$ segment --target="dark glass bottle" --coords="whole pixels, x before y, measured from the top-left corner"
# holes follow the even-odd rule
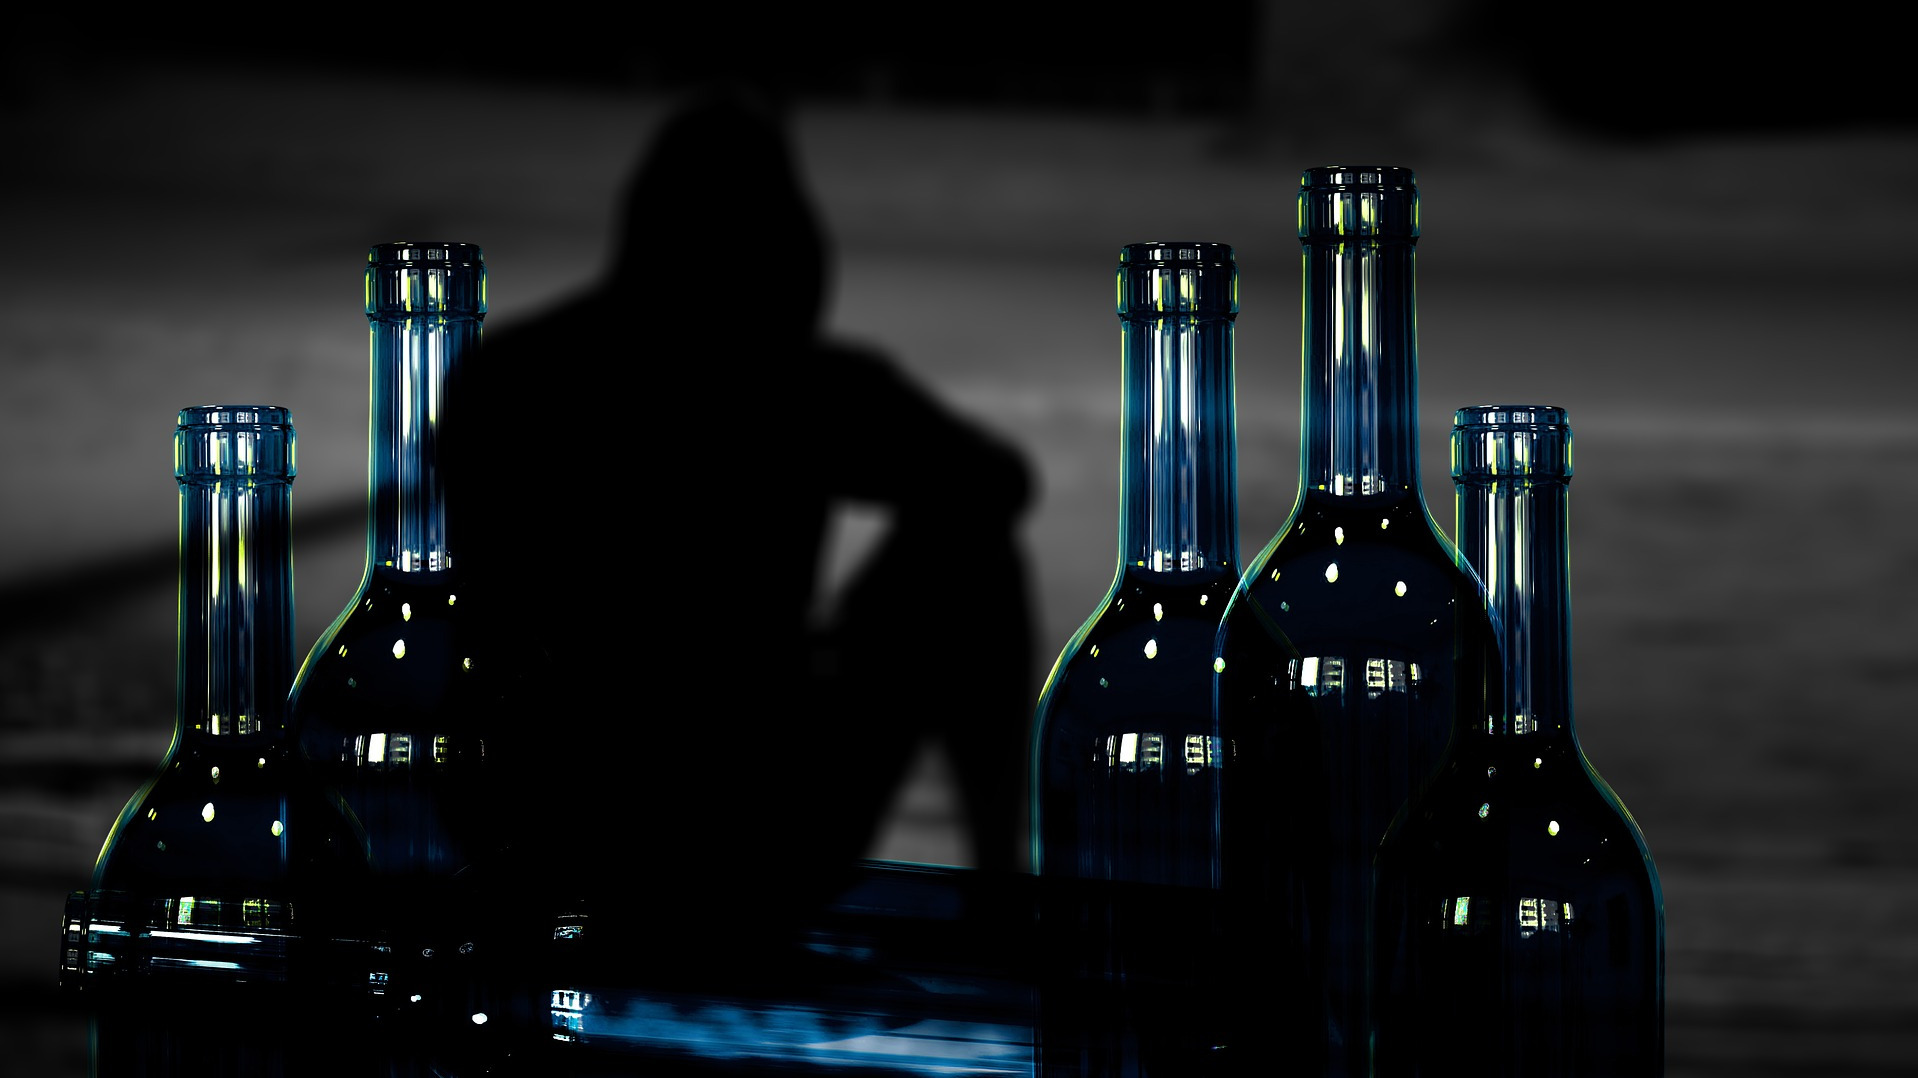
[[[526,710],[515,711],[515,690],[531,653],[524,636],[501,632],[484,583],[463,574],[457,554],[457,507],[449,503],[443,444],[450,426],[459,422],[463,373],[479,346],[487,302],[485,266],[480,248],[462,243],[400,242],[372,246],[364,276],[370,337],[368,516],[366,572],[354,597],[311,649],[289,693],[291,732],[307,765],[365,832],[371,885],[347,904],[354,916],[337,930],[357,938],[384,940],[399,968],[370,971],[380,976],[432,980],[432,967],[405,969],[414,961],[443,961],[471,939],[454,939],[469,927],[455,901],[454,877],[498,854],[513,807],[497,780],[499,738],[510,724],[535,721]]]
[[[285,735],[285,696],[293,671],[293,598],[289,516],[296,438],[287,409],[260,405],[214,405],[182,409],[174,435],[175,475],[179,483],[176,718],[174,738],[156,774],[127,802],[102,846],[88,889],[71,894],[64,919],[60,975],[62,986],[82,989],[163,979],[195,984],[284,982],[297,964],[302,921],[293,898],[304,876],[346,874],[357,854],[352,837],[298,771]]]
[[[1065,646],[1043,687],[1035,717],[1033,767],[1034,864],[1042,880],[1044,937],[1055,950],[1050,971],[1064,980],[1043,1001],[1040,1064],[1048,1074],[1133,1074],[1154,1052],[1186,1052],[1205,1035],[1193,1012],[1172,1014],[1173,985],[1201,993],[1199,961],[1218,946],[1214,894],[1221,884],[1221,776],[1231,752],[1211,723],[1212,648],[1218,615],[1239,576],[1233,336],[1238,305],[1235,254],[1227,244],[1135,243],[1121,250],[1117,284],[1122,382],[1119,548],[1116,574],[1104,599]]]
[[[1495,649],[1479,585],[1430,515],[1419,482],[1414,267],[1419,218],[1416,179],[1409,169],[1377,166],[1310,168],[1301,177],[1297,209],[1304,270],[1300,490],[1287,522],[1248,566],[1219,624],[1216,705],[1221,726],[1263,731],[1272,748],[1260,761],[1269,824],[1268,909],[1280,938],[1270,982],[1273,1030],[1304,1074],[1362,1075],[1367,1064],[1367,954],[1373,853],[1392,819],[1436,765],[1458,711],[1475,714],[1483,707],[1485,668]],[[1310,706],[1289,707],[1288,691],[1303,692]]]
[[[1483,579],[1505,653],[1503,707],[1490,714],[1462,716],[1438,776],[1393,828],[1378,855],[1379,905],[1376,1058],[1378,1075],[1653,1076],[1663,1073],[1663,900],[1655,866],[1636,822],[1579,748],[1572,721],[1568,520],[1573,437],[1563,408],[1504,404],[1459,409],[1451,437],[1460,548]]]

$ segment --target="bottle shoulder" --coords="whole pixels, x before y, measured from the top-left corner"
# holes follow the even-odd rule
[[[1308,497],[1248,567],[1221,625],[1221,634],[1251,633],[1249,622],[1286,637],[1302,654],[1337,654],[1355,640],[1387,647],[1373,657],[1395,657],[1395,651],[1455,652],[1463,631],[1465,647],[1496,647],[1482,588],[1453,545],[1434,525],[1417,497]]]
[[[410,730],[431,717],[452,718],[471,713],[454,724],[465,728],[509,697],[545,657],[535,633],[514,631],[474,581],[454,571],[405,573],[381,567],[369,572],[353,600],[313,647],[297,674],[289,696],[289,727],[308,733],[316,723],[351,717],[353,725],[373,730]]]
[[[1352,558],[1389,555],[1410,562],[1432,562],[1471,578],[1454,543],[1440,530],[1420,498],[1407,494],[1335,497],[1317,493],[1303,495],[1284,524],[1246,565],[1244,576],[1248,582],[1303,561],[1317,561],[1327,554]]]
[[[1381,861],[1420,865],[1418,875],[1463,880],[1492,877],[1549,882],[1563,888],[1616,886],[1623,880],[1640,880],[1655,897],[1659,891],[1655,864],[1640,828],[1622,802],[1579,751],[1575,738],[1477,737],[1455,738],[1438,770],[1394,824],[1381,849]]]
[[[1210,633],[1240,580],[1233,566],[1198,572],[1156,573],[1140,568],[1122,567],[1103,598],[1061,650],[1059,659],[1062,663],[1100,640],[1140,632],[1147,635],[1184,634],[1200,629]]]
[[[1043,686],[1038,711],[1042,725],[1062,721],[1060,713],[1131,715],[1155,712],[1209,710],[1214,641],[1219,617],[1238,579],[1229,567],[1200,573],[1121,572],[1104,600],[1062,650]]]
[[[286,874],[281,842],[293,832],[320,835],[332,815],[322,795],[308,780],[284,746],[248,738],[219,738],[197,743],[177,743],[155,775],[128,799],[102,847],[93,876],[93,887],[120,890],[163,888],[182,882],[212,888],[242,883],[272,886]]]

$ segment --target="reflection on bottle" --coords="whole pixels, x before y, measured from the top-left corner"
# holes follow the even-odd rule
[[[1492,406],[1459,410],[1453,435],[1458,531],[1464,553],[1485,581],[1506,657],[1500,707],[1461,720],[1434,782],[1395,824],[1377,853],[1378,907],[1376,1074],[1398,1076],[1470,1073],[1500,1076],[1655,1075],[1663,1071],[1663,906],[1657,874],[1636,822],[1582,754],[1572,726],[1568,521],[1571,433],[1562,409],[1539,406]]]

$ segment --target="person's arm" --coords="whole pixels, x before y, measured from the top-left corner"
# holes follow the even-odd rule
[[[1034,475],[1025,454],[1001,436],[956,412],[875,352],[835,342],[821,344],[814,359],[824,413],[816,430],[825,456],[817,465],[828,496],[886,505],[903,514],[973,514],[1012,519],[1027,510],[1034,495]]]

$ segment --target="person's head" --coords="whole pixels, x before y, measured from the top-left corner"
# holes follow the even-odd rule
[[[653,293],[678,277],[701,289],[724,289],[708,297],[731,305],[744,318],[734,323],[776,335],[813,334],[824,309],[829,250],[780,111],[770,100],[738,85],[701,90],[663,121],[627,188],[612,274],[616,285]]]

